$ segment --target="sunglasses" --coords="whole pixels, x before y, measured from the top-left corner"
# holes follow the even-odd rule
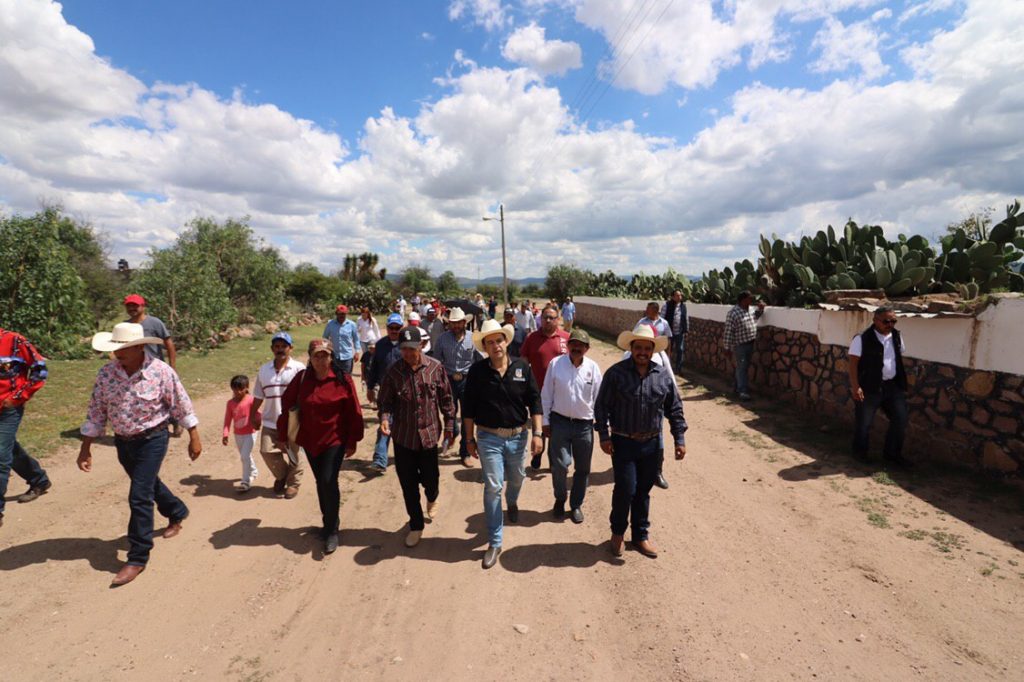
[[[885,325],[893,326],[897,324],[897,320],[893,319],[883,319],[885,320],[881,320],[881,323]]]

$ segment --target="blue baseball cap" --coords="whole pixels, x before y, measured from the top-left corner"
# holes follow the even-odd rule
[[[276,341],[281,340],[285,341],[289,346],[293,346],[293,340],[291,336],[287,332],[281,331],[274,334],[271,340],[271,346]]]
[[[386,326],[395,325],[403,326],[404,322],[401,315],[397,313],[393,313],[388,316],[386,323]]]

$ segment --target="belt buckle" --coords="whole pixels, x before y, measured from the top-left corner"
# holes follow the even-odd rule
[[[461,381],[463,378],[465,376],[461,373],[453,373],[452,377],[453,381]]]

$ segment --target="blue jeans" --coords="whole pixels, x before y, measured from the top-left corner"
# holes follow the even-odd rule
[[[631,526],[632,542],[639,542],[648,539],[650,498],[650,492],[655,483],[663,458],[660,438],[654,438],[641,442],[612,434],[614,453],[612,457],[614,481],[610,519],[611,531],[614,535],[624,535],[627,527]]]
[[[573,483],[569,503],[571,509],[581,508],[586,492],[591,466],[593,447],[593,421],[573,420],[556,413],[551,413],[550,420],[549,460],[556,503],[564,503],[567,497],[567,476],[570,463],[574,463]]]
[[[332,360],[332,368],[336,375],[346,374],[347,375],[351,375],[352,373],[354,358],[340,359],[334,357]]]
[[[901,459],[908,417],[908,411],[905,392],[896,385],[895,381],[882,381],[881,391],[874,393],[865,393],[864,401],[855,403],[855,430],[853,448],[856,455],[866,455],[869,449],[870,433],[875,414],[880,407],[889,419],[889,426],[886,436],[883,453],[886,459]]]
[[[683,366],[685,350],[685,334],[674,334],[670,339],[671,355],[671,360],[675,373],[680,373]]]
[[[4,499],[8,486],[10,473],[12,469],[32,487],[42,486],[49,482],[45,471],[38,462],[27,453],[16,439],[16,434],[23,416],[24,406],[19,406],[0,409],[0,513],[4,513],[5,505]]]
[[[524,460],[530,432],[528,429],[511,438],[505,438],[486,432],[477,430],[478,448],[484,480],[484,509],[488,531],[490,547],[500,547],[502,543],[503,517],[501,495],[504,488],[506,503],[510,506],[516,505],[525,476]]]
[[[456,381],[449,377],[452,395],[456,410],[456,416],[454,422],[453,438],[458,438],[463,431],[462,426],[462,419],[463,407],[462,402],[465,390],[465,385],[466,381],[465,376],[461,381]],[[460,458],[465,458],[469,456],[467,445],[464,436],[459,443],[459,454]]]
[[[373,463],[382,467],[387,468],[389,459],[388,454],[389,445],[391,441],[391,437],[382,434],[378,428],[377,437],[374,450]],[[390,419],[388,424],[392,423]]]
[[[736,391],[740,394],[749,394],[749,389],[748,370],[750,365],[754,348],[754,340],[738,345],[734,348],[735,362],[735,383]]]
[[[130,479],[129,502],[131,513],[128,528],[129,550],[126,563],[144,566],[148,561],[150,552],[153,546],[154,502],[160,514],[173,522],[181,521],[188,516],[189,510],[183,501],[172,493],[159,478],[159,471],[168,448],[169,431],[160,430],[145,438],[136,440],[114,439],[118,459]]]

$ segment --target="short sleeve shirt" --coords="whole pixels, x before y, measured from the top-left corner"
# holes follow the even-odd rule
[[[140,322],[145,336],[166,339],[172,336],[163,321],[156,317],[148,315]],[[164,360],[164,344],[146,344],[145,351],[147,357],[154,359]]]

